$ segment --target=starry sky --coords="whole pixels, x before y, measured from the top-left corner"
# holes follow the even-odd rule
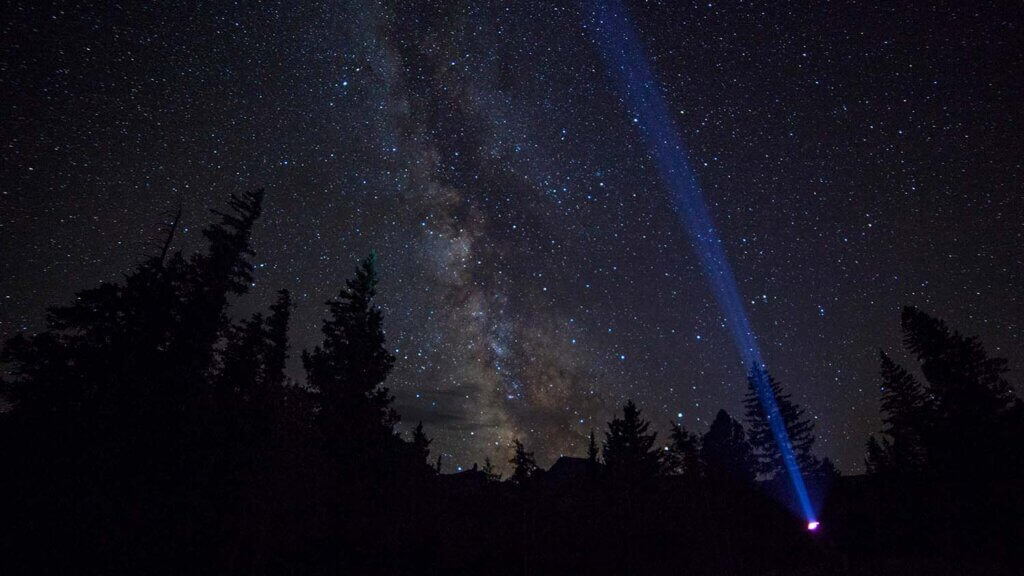
[[[369,250],[379,253],[388,344],[399,360],[390,382],[406,427],[421,420],[452,467],[508,458],[510,440],[520,436],[544,466],[561,454],[583,454],[590,428],[600,428],[626,399],[634,398],[660,431],[674,419],[701,433],[720,406],[739,416],[745,371],[687,234],[628,108],[600,56],[591,30],[600,23],[590,2],[266,2],[16,3],[6,5],[0,30],[0,336],[41,328],[44,309],[101,280],[116,280],[138,262],[167,212],[182,202],[185,222],[178,248],[199,249],[207,212],[233,191],[264,186],[267,208],[255,236],[257,278],[251,294],[235,303],[239,316],[266,307],[281,286],[296,294],[293,349],[315,345],[326,302]],[[1021,106],[1024,44],[1019,7],[980,2],[942,8],[775,2],[665,2],[628,2],[629,12],[699,180],[768,366],[817,422],[817,450],[847,472],[861,471],[865,438],[877,427],[877,348],[897,349],[900,306],[914,304],[983,339],[1017,371],[1024,360],[1024,219]]]

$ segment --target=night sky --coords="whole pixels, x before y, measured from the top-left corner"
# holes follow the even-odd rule
[[[200,231],[229,192],[266,187],[266,209],[255,236],[257,284],[234,308],[239,316],[267,306],[281,286],[296,294],[292,355],[317,343],[325,302],[371,249],[379,253],[388,344],[399,360],[390,382],[406,427],[421,420],[453,467],[507,459],[512,438],[520,437],[546,467],[560,454],[583,454],[588,434],[631,397],[662,432],[673,419],[701,433],[720,406],[739,417],[745,372],[691,243],[629,109],[599,55],[592,31],[599,23],[587,2],[432,3],[329,2],[314,8],[291,3],[69,3],[58,9],[30,1],[6,5],[0,31],[0,336],[41,328],[45,306],[69,301],[75,290],[118,278],[139,262],[166,213],[182,201],[186,226],[176,245],[186,251],[202,247]],[[817,421],[817,454],[831,457],[844,472],[861,470],[865,438],[877,427],[877,349],[899,346],[899,308],[912,303],[975,335],[1019,372],[1024,361],[1023,36],[1020,14],[981,2],[937,9],[806,4],[665,2],[629,3],[631,16],[707,199],[768,367]]]

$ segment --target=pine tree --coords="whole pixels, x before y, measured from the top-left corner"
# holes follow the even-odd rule
[[[429,447],[433,440],[428,438],[423,430],[423,425],[421,420],[414,429],[411,443],[415,456],[416,461],[420,463],[427,464],[427,460],[430,452]]]
[[[496,470],[491,461],[489,457],[485,457],[485,461],[484,465],[481,470],[484,474],[486,479],[489,481],[497,482],[501,480],[502,474]]]
[[[754,481],[754,470],[755,462],[750,445],[742,425],[734,419],[724,410],[719,410],[709,429],[701,438],[701,459],[707,476],[713,479],[730,478],[745,482]]]
[[[681,423],[671,422],[670,442],[668,446],[667,460],[666,465],[670,473],[691,476],[700,476],[700,440],[695,434],[691,434]]]
[[[868,473],[874,475],[886,474],[892,471],[892,467],[889,460],[888,440],[884,438],[880,442],[877,436],[873,434],[869,436],[866,445],[866,451],[865,466]]]
[[[588,474],[592,480],[596,477],[600,468],[599,455],[599,448],[596,441],[595,431],[592,428],[589,435],[589,440],[587,452],[588,469]]]
[[[343,457],[354,467],[366,467],[368,462],[358,462],[361,457],[379,460],[393,448],[396,436],[393,428],[399,419],[392,405],[394,399],[384,382],[393,367],[394,357],[386,350],[382,314],[374,300],[378,283],[375,255],[371,254],[360,265],[337,297],[328,302],[330,317],[323,324],[324,343],[302,355],[308,384],[318,391],[319,401],[318,419],[321,432],[330,450],[338,457]]]
[[[606,468],[611,479],[628,487],[636,487],[648,482],[658,475],[661,469],[661,456],[655,447],[656,433],[648,433],[650,423],[641,418],[641,412],[631,399],[624,405],[622,418],[615,417],[608,425],[603,446],[603,455]]]
[[[290,293],[287,289],[278,290],[278,296],[275,302],[270,308],[271,313],[266,322],[266,334],[267,344],[266,357],[264,361],[264,378],[266,385],[271,387],[284,385],[286,381],[286,366],[289,355],[288,331],[291,313],[293,306]]]
[[[803,471],[810,471],[816,467],[817,462],[811,452],[815,440],[813,422],[804,416],[805,410],[791,400],[791,395],[785,392],[781,384],[777,381],[762,367],[753,364],[748,375],[748,392],[744,400],[745,414],[749,431],[749,440],[755,456],[757,473],[770,479],[786,468],[772,428],[772,421],[779,418],[788,435],[790,445],[799,468]],[[770,414],[765,412],[762,393],[774,398],[775,410]]]
[[[27,413],[43,410],[53,417],[63,413],[65,425],[81,417],[94,418],[110,431],[120,425],[136,430],[120,438],[140,446],[158,439],[143,440],[143,429],[166,436],[181,427],[181,418],[189,407],[195,408],[205,390],[217,338],[230,327],[225,314],[228,293],[243,293],[252,279],[246,257],[252,253],[249,243],[252,228],[261,211],[262,190],[229,198],[230,213],[215,212],[221,219],[203,232],[210,244],[207,252],[186,260],[179,251],[168,256],[180,219],[180,211],[168,225],[166,239],[159,243],[159,254],[148,257],[121,284],[107,283],[78,293],[73,304],[49,309],[46,330],[34,337],[17,336],[4,347],[3,360],[13,362],[17,378],[8,394]]]
[[[989,419],[1010,408],[1016,399],[1013,390],[1003,376],[1008,372],[1008,361],[1002,358],[990,358],[977,338],[965,336],[956,331],[951,331],[943,321],[932,317],[913,307],[905,307],[902,313],[901,322],[905,347],[921,362],[921,370],[929,384],[929,390],[936,398],[939,410],[949,417],[969,419],[973,417],[980,419]]]
[[[881,366],[881,404],[883,428],[882,432],[886,437],[884,444],[877,444],[871,448],[877,457],[883,451],[885,455],[884,462],[876,462],[871,468],[888,468],[908,472],[918,471],[924,464],[926,459],[925,442],[931,407],[923,389],[914,376],[897,364],[884,352],[880,350]]]
[[[509,461],[513,466],[513,472],[509,479],[514,483],[522,485],[529,481],[537,471],[537,467],[533,452],[527,452],[522,442],[518,439],[514,439],[514,452],[513,456]]]
[[[935,417],[943,421],[945,428],[958,429],[960,434],[976,433],[979,438],[962,437],[968,444],[991,432],[991,427],[1009,413],[1017,400],[1004,375],[1008,370],[1007,361],[1002,358],[990,358],[977,338],[964,336],[956,331],[951,331],[943,321],[932,317],[913,307],[903,309],[901,321],[905,348],[917,357],[928,385],[927,394],[934,398]]]
[[[952,330],[942,321],[912,307],[905,307],[902,313],[901,325],[905,347],[919,362],[926,384],[922,390],[905,383],[900,393],[882,399],[887,413],[886,433],[892,432],[891,458],[897,466],[903,460],[919,461],[923,455],[927,460],[925,466],[967,482],[980,470],[1004,470],[1020,460],[1013,450],[1024,438],[1020,421],[1021,403],[1005,378],[1008,367],[1005,358],[990,358],[978,339]],[[916,449],[915,440],[922,439],[923,450]]]
[[[266,348],[264,318],[261,313],[256,313],[249,319],[242,321],[240,325],[231,327],[221,361],[222,366],[218,380],[222,402],[232,402],[238,399],[250,400],[254,390],[260,386]]]
[[[4,454],[9,463],[16,462],[26,486],[51,477],[62,481],[41,489],[36,500],[49,502],[40,513],[75,526],[75,519],[103,518],[106,543],[132,537],[131,528],[139,526],[136,511],[146,509],[156,513],[145,521],[152,526],[180,526],[216,511],[206,507],[216,501],[221,512],[232,505],[219,498],[230,481],[239,477],[236,458],[211,467],[212,457],[229,453],[224,449],[239,436],[217,434],[225,430],[224,422],[239,423],[233,404],[230,421],[219,417],[216,402],[221,374],[215,371],[222,343],[259,334],[260,318],[232,329],[227,315],[228,295],[244,293],[251,282],[250,235],[261,210],[262,191],[230,198],[228,213],[216,213],[221,219],[204,230],[209,249],[188,259],[171,249],[181,216],[176,213],[156,254],[148,257],[120,283],[106,283],[78,293],[73,304],[51,308],[43,333],[15,338],[4,347],[3,360],[12,362],[16,378],[11,391],[15,405],[10,418],[3,417],[4,432],[17,431],[16,437],[33,439],[32,443],[19,443],[16,455],[5,437]],[[195,541],[210,540],[210,523],[194,523]],[[75,486],[75,506],[63,505],[62,487]],[[241,377],[243,367],[236,362],[231,385],[253,380]],[[120,488],[128,478],[136,488],[122,492]],[[247,346],[232,351],[241,355],[249,352]],[[80,531],[73,538],[90,538]]]
[[[252,265],[247,259],[254,254],[250,242],[253,226],[262,213],[263,190],[240,194],[231,194],[228,201],[229,211],[211,210],[221,221],[204,228],[203,233],[209,244],[207,252],[193,255],[189,262],[189,272],[183,283],[183,301],[169,355],[175,369],[168,376],[186,385],[185,395],[197,395],[195,389],[209,373],[215,352],[215,342],[230,326],[226,313],[229,296],[245,294],[252,283]]]

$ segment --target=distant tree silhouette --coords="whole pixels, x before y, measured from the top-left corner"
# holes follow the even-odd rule
[[[383,316],[374,299],[378,282],[375,254],[361,261],[353,279],[348,280],[338,296],[327,303],[329,316],[322,326],[323,343],[304,353],[302,359],[307,375],[307,384],[318,392],[319,410],[317,414],[320,431],[329,451],[350,469],[355,467],[379,470],[395,450],[397,437],[394,428],[399,418],[392,406],[394,399],[384,382],[393,367],[394,358],[384,347]]]
[[[7,393],[16,408],[3,423],[6,447],[11,438],[34,439],[17,453],[5,450],[18,463],[26,481],[52,502],[49,509],[36,509],[34,515],[62,519],[58,529],[77,530],[83,547],[103,546],[105,541],[138,539],[139,511],[149,509],[148,529],[159,524],[167,541],[180,545],[189,534],[210,536],[215,530],[211,523],[188,519],[215,517],[203,509],[221,494],[229,463],[208,466],[233,438],[240,422],[235,406],[221,414],[217,407],[219,343],[235,334],[226,315],[228,296],[244,294],[251,284],[250,235],[262,208],[263,192],[230,195],[227,212],[214,211],[219,220],[203,229],[208,249],[189,258],[171,250],[181,213],[175,215],[156,254],[147,258],[120,283],[107,283],[79,292],[71,305],[51,308],[44,331],[32,336],[19,335],[5,344],[2,359],[12,363],[15,377]],[[105,518],[112,531],[88,536],[98,518]],[[130,477],[137,488],[121,495],[113,491]],[[71,490],[81,505],[67,508],[61,501]],[[55,482],[41,482],[46,478],[62,478]]]
[[[904,348],[917,360],[924,379],[923,383],[882,352],[881,359],[881,401],[883,428],[879,437],[868,438],[866,463],[869,472],[896,474],[928,472],[950,479],[968,481],[978,475],[1005,474],[1013,469],[1019,477],[1022,467],[1012,451],[1024,438],[1024,409],[1006,379],[1007,361],[1001,358],[990,358],[978,339],[950,329],[944,322],[913,307],[905,307],[901,315]]]
[[[221,357],[222,366],[218,375],[221,387],[228,400],[233,400],[236,394],[248,399],[252,394],[254,389],[262,379],[267,348],[265,319],[261,313],[255,313],[250,319],[242,321],[239,325],[230,327],[226,338],[227,342]]]
[[[179,252],[167,257],[181,214],[172,223],[158,255],[149,257],[120,284],[107,283],[78,293],[73,304],[49,309],[46,330],[32,337],[18,335],[5,344],[2,360],[13,363],[16,377],[7,394],[25,418],[33,414],[60,419],[62,429],[82,424],[94,432],[116,425],[145,428],[135,430],[131,439],[140,440],[150,432],[166,438],[181,430],[185,414],[196,414],[208,390],[204,385],[211,372],[215,341],[229,329],[225,312],[228,294],[243,294],[251,283],[249,256],[252,227],[262,210],[263,191],[229,196],[229,212],[214,211],[221,220],[202,231],[209,244],[208,251],[185,260]]]
[[[930,386],[930,391],[935,397],[942,415],[952,418],[993,417],[1013,406],[1016,399],[1012,389],[1003,376],[1008,370],[1007,361],[1002,358],[990,358],[977,337],[961,335],[958,331],[951,331],[943,321],[930,316],[914,307],[905,307],[902,313],[901,323],[905,348],[916,356],[921,365],[921,369]]]
[[[413,430],[412,441],[412,447],[417,461],[426,464],[430,453],[429,447],[432,442],[426,435],[423,430],[423,425],[420,421]]]
[[[707,476],[713,479],[730,478],[744,482],[754,481],[756,462],[742,425],[734,419],[724,410],[719,410],[709,429],[701,438],[700,456]]]
[[[888,460],[888,440],[884,438],[880,441],[876,435],[871,434],[866,442],[865,470],[870,474],[880,474],[885,473],[893,469]]]
[[[925,445],[935,447],[927,452],[931,464],[947,471],[968,469],[974,466],[995,467],[1016,460],[1002,449],[1020,440],[1020,403],[1004,376],[1009,369],[1004,358],[990,358],[978,339],[952,330],[942,321],[912,307],[905,307],[901,317],[904,347],[917,359],[927,384],[924,406],[932,421],[925,432]],[[889,419],[896,418],[896,422],[887,422],[887,427],[898,433],[911,426],[904,422],[908,408],[902,405],[917,400],[913,398],[903,399],[909,392],[888,399],[893,412],[886,412]],[[898,438],[893,437],[893,448],[897,448]]]
[[[946,323],[912,307],[904,308],[900,317],[904,347],[918,364],[923,380],[881,353],[881,391],[882,431],[868,438],[865,462],[878,498],[880,511],[890,518],[891,527],[883,532],[897,546],[926,548],[937,554],[955,554],[955,548],[968,549],[979,556],[1019,559],[1020,519],[1024,504],[1019,485],[1024,481],[1024,465],[1018,453],[1024,440],[1024,409],[1005,378],[1008,363],[1002,358],[991,358],[976,337],[963,335],[949,328]]]
[[[513,465],[513,471],[509,480],[517,484],[524,484],[532,478],[538,469],[536,463],[533,452],[526,451],[525,447],[519,439],[514,439],[514,452],[513,456],[508,462]]]
[[[489,481],[497,482],[501,480],[502,474],[496,470],[494,466],[489,457],[485,457],[485,461],[484,465],[481,470]]]
[[[650,423],[641,418],[641,412],[631,399],[624,405],[622,418],[617,417],[608,423],[603,446],[603,457],[607,472],[612,481],[628,487],[637,487],[650,481],[660,473],[662,464],[661,455],[655,447],[656,433],[648,433]]]
[[[429,466],[431,440],[419,422],[406,442],[395,430],[398,417],[385,384],[395,360],[385,347],[383,317],[376,303],[377,271],[372,254],[329,304],[321,345],[302,354],[307,383],[290,382],[287,373],[292,295],[281,289],[268,309],[242,317],[229,306],[253,284],[250,237],[264,198],[259,192],[233,196],[204,233],[207,250],[187,257],[173,247],[181,211],[166,226],[166,235],[126,278],[78,292],[73,303],[49,309],[42,332],[14,337],[3,347],[0,395],[13,403],[0,412],[0,491],[5,497],[0,522],[0,553],[7,573],[351,573],[355,574],[568,573],[660,573],[679,568],[697,573],[780,573],[805,560],[842,573],[867,573],[879,565],[926,574],[917,557],[986,574],[1018,573],[998,569],[1019,559],[1024,408],[1006,380],[1006,360],[989,357],[980,342],[911,307],[902,312],[903,343],[919,366],[908,370],[881,353],[882,429],[867,443],[869,478],[839,479],[830,460],[810,457],[813,427],[782,387],[757,366],[751,371],[746,406],[751,435],[723,409],[700,438],[675,422],[663,448],[632,400],[608,424],[601,452],[591,429],[584,475],[578,458],[565,460],[564,473],[546,474],[518,438],[514,442],[512,482],[504,483],[489,458],[471,474],[439,475],[444,457]],[[770,423],[785,425],[813,497],[825,494],[821,511],[835,545],[820,546],[774,501],[772,490],[750,490],[740,485],[782,469]],[[768,385],[778,403],[778,413],[763,415],[754,383]],[[703,477],[700,481],[656,480],[661,472]],[[610,482],[593,482],[603,469]]]
[[[754,454],[756,463],[755,469],[757,473],[767,478],[773,478],[786,468],[772,429],[772,420],[780,418],[788,434],[790,444],[799,467],[804,472],[816,469],[818,462],[811,453],[815,439],[813,422],[804,416],[804,409],[791,400],[791,395],[785,392],[781,384],[776,380],[761,366],[753,365],[747,375],[748,391],[744,401],[745,415],[749,432],[748,438]],[[774,396],[777,411],[771,414],[766,414],[761,400],[762,386]]]
[[[264,360],[264,380],[268,386],[286,384],[286,364],[289,357],[289,351],[288,332],[293,305],[290,292],[286,289],[280,289],[277,294],[277,299],[270,309],[271,313],[266,323],[266,333],[267,345],[266,356]]]
[[[588,474],[592,480],[597,477],[600,468],[599,455],[599,450],[594,429],[591,429],[589,436],[589,440],[587,452]]]
[[[927,428],[931,420],[932,405],[916,378],[896,363],[884,352],[880,350],[881,366],[881,405],[883,428],[881,441],[873,437],[869,438],[867,467],[870,472],[896,471],[905,472],[919,471],[924,465],[927,457],[925,443],[928,433]]]
[[[249,244],[253,227],[262,212],[263,190],[232,196],[228,200],[229,212],[213,211],[221,221],[204,229],[203,234],[209,244],[208,252],[194,254],[191,259],[188,282],[184,289],[182,308],[176,336],[171,343],[170,355],[178,377],[191,386],[196,386],[209,374],[215,353],[214,343],[230,327],[226,313],[229,295],[245,295],[252,283],[252,265],[247,259],[254,254]]]
[[[691,476],[697,476],[701,475],[700,450],[700,438],[696,435],[691,433],[681,424],[677,422],[672,422],[670,436],[669,448],[666,459],[666,468],[669,473]]]

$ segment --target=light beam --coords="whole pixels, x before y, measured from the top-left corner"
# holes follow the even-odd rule
[[[673,207],[685,225],[744,364],[763,369],[764,363],[738,291],[737,284],[682,141],[672,123],[667,107],[640,43],[636,38],[624,6],[620,0],[597,0],[593,4],[595,13],[594,34],[602,56],[632,116],[632,122],[641,132],[670,195]],[[773,393],[762,377],[755,377],[755,382],[759,399],[771,425],[774,437],[779,447],[793,491],[810,530],[815,530],[818,525],[807,491]]]

